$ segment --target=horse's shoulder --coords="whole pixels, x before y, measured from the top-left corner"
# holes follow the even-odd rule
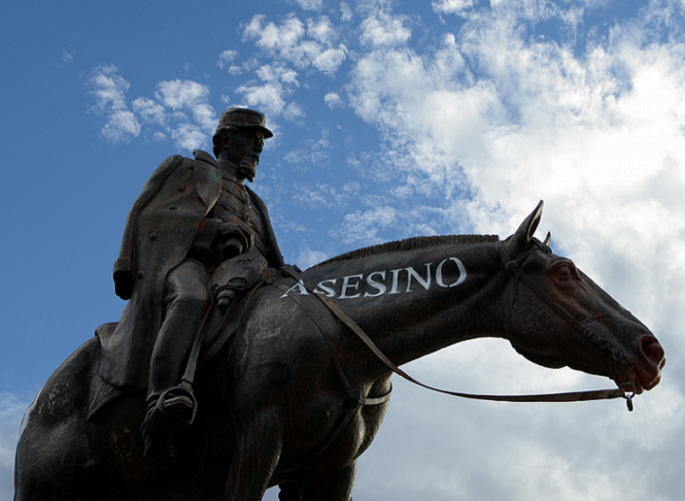
[[[328,310],[317,297],[309,293],[292,292],[286,293],[293,284],[286,279],[261,288],[247,307],[250,320],[264,323],[268,321],[286,323],[296,323],[301,320],[305,322],[309,319],[313,321],[313,317],[326,318],[331,315]]]
[[[286,359],[297,353],[309,352],[314,353],[327,349],[326,335],[332,339],[339,334],[339,326],[330,313],[320,300],[312,295],[295,298],[285,294],[279,287],[267,286],[261,288],[248,306],[248,310],[243,313],[242,327],[237,330],[231,344],[234,357],[249,363],[250,354],[245,358],[247,352],[252,352],[256,360],[265,359],[269,360]]]

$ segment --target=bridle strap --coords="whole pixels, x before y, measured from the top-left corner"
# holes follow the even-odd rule
[[[513,275],[530,289],[533,293],[556,313],[560,317],[572,327],[588,338],[591,331],[572,315],[561,305],[557,302],[535,283],[520,267],[523,262],[528,256],[530,251],[523,253],[516,259],[510,259],[500,240],[497,245],[497,249],[506,271],[511,275]]]
[[[596,390],[548,394],[518,395],[490,395],[455,392],[434,387],[423,383],[414,378],[395,365],[377,346],[353,319],[340,309],[338,305],[325,295],[316,293],[304,284],[301,274],[289,265],[281,268],[314,296],[318,298],[338,319],[360,338],[372,352],[379,359],[393,372],[408,381],[429,390],[461,398],[480,400],[510,402],[567,402],[584,401],[605,399],[626,398],[629,410],[632,410],[632,395],[626,397],[626,392],[621,388],[606,390]],[[506,254],[500,242],[498,249],[501,255]],[[523,279],[523,283],[529,286],[530,280]]]

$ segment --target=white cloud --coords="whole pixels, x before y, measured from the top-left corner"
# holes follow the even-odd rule
[[[301,40],[305,34],[305,28],[303,23],[293,15],[288,16],[279,27],[273,21],[263,25],[264,15],[255,15],[244,31],[246,39],[257,38],[256,45],[266,51],[283,59],[302,67],[306,66],[312,54],[318,53],[318,44]]]
[[[189,80],[162,81],[158,83],[154,100],[143,96],[133,99],[130,110],[125,97],[130,85],[119,73],[114,65],[96,68],[89,82],[92,89],[91,94],[96,98],[96,106],[92,109],[100,114],[106,115],[107,121],[101,132],[108,139],[114,142],[131,139],[141,134],[155,141],[163,140],[170,134],[177,145],[191,149],[206,145],[217,124],[216,114],[209,102],[210,93],[208,86]]]
[[[446,44],[432,57],[424,57],[405,47],[389,50],[382,48],[370,51],[358,58],[348,89],[351,104],[356,113],[370,123],[377,124],[389,144],[381,157],[378,172],[413,173],[420,170],[432,181],[433,187],[414,181],[406,186],[410,191],[449,200],[455,192],[464,188],[464,177],[458,171],[459,156],[471,151],[481,152],[487,147],[484,134],[501,124],[506,114],[497,94],[497,90],[490,82],[480,82],[470,86],[460,83],[464,75],[462,58],[455,54],[455,46]]]
[[[148,98],[142,97],[136,99],[131,103],[133,111],[140,116],[143,122],[151,122],[160,125],[165,125],[167,118],[165,108],[158,103]]]
[[[345,216],[343,225],[337,229],[332,229],[329,233],[337,237],[346,244],[356,244],[363,243],[364,245],[381,242],[385,240],[379,233],[379,231],[398,225],[397,210],[391,206],[387,206],[376,205],[371,209],[363,211],[358,210]]]
[[[587,199],[588,181],[596,191],[593,196],[615,200],[618,193],[635,190],[668,158],[671,165],[682,165],[682,147],[683,73],[677,62],[683,58],[677,47],[642,50],[625,41],[619,44],[616,30],[612,46],[597,46],[583,60],[553,42],[528,44],[516,26],[511,10],[498,17],[477,18],[466,25],[458,43],[451,33],[445,36],[443,47],[434,54],[420,55],[404,47],[372,49],[357,59],[350,88],[351,103],[356,112],[367,121],[378,125],[395,151],[403,152],[406,160],[393,158],[387,168],[401,169],[403,165],[423,170],[438,187],[453,187],[454,172],[463,169],[482,197],[472,205],[475,219],[483,206],[498,206],[509,213],[520,214],[532,208],[536,199],[559,200]],[[464,54],[479,62],[477,80],[465,67]],[[384,25],[400,27],[403,17],[386,21]],[[631,77],[629,83],[616,76],[622,73]],[[626,176],[633,164],[637,177]],[[366,20],[375,27],[379,15]],[[654,158],[654,152],[661,150],[663,156]],[[512,188],[517,185],[516,196],[512,198]],[[366,37],[383,40],[390,37]]]
[[[88,81],[92,89],[91,93],[96,97],[96,107],[92,110],[107,116],[107,122],[101,132],[108,139],[114,142],[127,140],[140,134],[140,125],[134,114],[129,110],[126,103],[125,95],[131,85],[118,74],[118,70],[114,65],[98,67]]]
[[[449,13],[454,13],[458,14],[465,10],[471,8],[477,2],[474,0],[434,0],[432,4],[433,8],[436,12]]]
[[[323,16],[316,20],[309,20],[307,24],[307,34],[317,41],[328,46],[332,45],[338,37],[338,34],[330,20],[327,16]]]
[[[268,82],[280,81],[285,84],[292,85],[296,87],[300,85],[297,80],[298,74],[294,70],[278,65],[263,65],[256,70],[256,75],[262,80]]]
[[[346,57],[347,49],[343,43],[333,48],[334,41],[339,37],[328,17],[322,16],[316,21],[310,19],[306,29],[303,22],[291,13],[278,26],[273,22],[265,23],[266,16],[256,14],[244,30],[245,39],[250,40],[255,39],[257,46],[268,54],[301,69],[312,65],[324,73],[331,74],[335,72]]]
[[[295,102],[291,102],[286,105],[284,111],[284,117],[290,120],[294,120],[305,116],[305,112],[299,104]]]
[[[177,79],[172,81],[163,81],[158,84],[158,88],[157,97],[164,105],[173,109],[180,109],[186,107],[192,108],[196,103],[206,101],[209,94],[209,89],[205,86],[189,80],[182,81]]]
[[[228,66],[233,67],[230,63],[234,61],[238,56],[238,52],[234,50],[226,50],[221,53],[217,62],[218,66],[223,69]]]
[[[340,20],[343,22],[347,22],[351,21],[353,17],[353,13],[351,9],[347,3],[345,2],[341,2],[340,5]]]
[[[177,145],[178,147],[192,151],[192,150],[205,147],[209,144],[207,135],[198,127],[195,125],[187,123],[182,123],[177,128],[172,131],[171,136]]]
[[[209,94],[209,88],[206,86],[193,81],[187,80],[182,81],[177,79],[172,81],[163,81],[158,84],[157,88],[156,97],[165,106],[175,110],[188,109],[193,115],[194,119],[205,132],[213,132],[217,122],[214,109],[208,104]]]
[[[361,25],[362,33],[360,38],[362,43],[372,46],[385,46],[390,47],[405,44],[411,36],[411,30],[404,26],[404,16],[393,17],[383,11],[376,15],[368,18],[363,21]]]
[[[320,11],[322,4],[322,0],[293,0],[298,4],[299,4],[302,9],[307,10],[316,11]]]
[[[293,14],[289,14],[278,23],[268,21],[265,15],[257,14],[243,28],[244,41],[253,41],[258,49],[272,61],[268,64],[261,64],[254,60],[249,66],[244,64],[240,71],[254,70],[256,75],[263,83],[249,81],[238,86],[235,92],[242,94],[248,106],[255,107],[273,116],[280,115],[289,120],[295,120],[305,116],[305,111],[299,102],[290,101],[290,97],[300,85],[298,71],[302,72],[306,79],[313,69],[332,77],[347,58],[348,48],[342,43],[334,44],[340,36],[329,18],[325,16],[307,20],[306,24]]]
[[[250,107],[259,109],[268,114],[278,115],[282,113],[285,108],[286,103],[283,97],[284,91],[282,85],[278,82],[272,82],[261,85],[242,85],[236,91],[244,96],[246,101]]]
[[[275,116],[281,115],[291,120],[303,116],[304,112],[296,102],[288,102],[286,98],[293,93],[299,85],[297,72],[280,64],[260,66],[255,73],[265,83],[257,84],[253,82],[239,86],[235,91],[243,95],[248,105],[259,109],[268,115]]]
[[[115,142],[121,140],[127,140],[132,136],[134,137],[139,135],[140,131],[140,125],[132,112],[127,110],[119,110],[110,114],[107,123],[102,129],[102,133],[106,138]]]
[[[347,48],[344,44],[340,44],[338,48],[330,48],[324,51],[314,59],[313,64],[320,71],[327,74],[334,74],[346,58],[347,52],[348,52]]]
[[[343,105],[342,99],[339,94],[338,94],[334,92],[330,92],[324,96],[324,100],[327,105],[332,109]]]

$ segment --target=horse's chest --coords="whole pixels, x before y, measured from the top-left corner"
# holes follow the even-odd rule
[[[367,449],[375,437],[381,425],[388,407],[387,403],[362,407],[359,420],[359,426],[360,446],[358,452],[355,457],[357,457]]]
[[[321,435],[317,445],[310,449],[314,463],[324,464],[328,468],[336,469],[346,466],[353,462],[369,447],[376,435],[384,418],[388,403],[378,405],[357,407],[351,406],[346,408],[332,420],[325,433]]]

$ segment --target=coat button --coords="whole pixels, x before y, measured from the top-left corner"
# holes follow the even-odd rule
[[[137,279],[140,279],[144,276],[144,272],[143,271],[139,271],[136,276]]]
[[[185,191],[186,188],[185,185],[179,185],[178,187],[178,191]]]
[[[157,233],[153,233],[155,232],[149,234],[149,239],[153,241],[157,239],[158,237]]]

